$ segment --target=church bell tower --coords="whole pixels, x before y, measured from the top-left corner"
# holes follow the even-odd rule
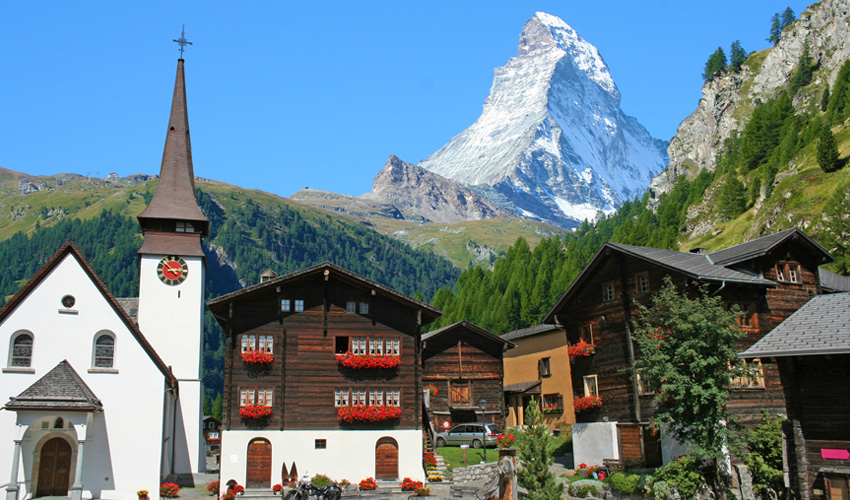
[[[206,262],[200,240],[209,234],[209,221],[200,210],[195,197],[193,168],[186,100],[184,73],[184,59],[178,59],[176,78],[159,180],[152,200],[138,217],[144,237],[143,245],[138,251],[141,263],[140,272],[138,321],[140,329],[166,364],[170,366],[179,383],[179,398],[176,402],[172,456],[163,456],[165,472],[181,475],[205,470],[204,443],[202,436],[202,407],[204,390],[202,378],[203,343],[203,305]],[[181,47],[187,43],[181,35]]]

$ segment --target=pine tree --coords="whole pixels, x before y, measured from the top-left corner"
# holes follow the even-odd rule
[[[727,221],[733,219],[745,211],[747,202],[745,189],[742,183],[733,172],[720,189],[718,204],[720,209],[720,215],[723,220]]]
[[[518,472],[519,483],[529,491],[527,498],[533,500],[560,500],[563,490],[563,485],[559,483],[550,469],[554,462],[552,454],[552,441],[549,435],[548,427],[542,424],[542,414],[537,401],[533,397],[526,408],[524,417],[527,426],[523,433],[519,435],[518,443],[519,451],[519,458],[522,463],[522,467]]]
[[[800,88],[804,87],[810,83],[813,75],[814,65],[810,52],[808,41],[804,41],[801,55],[799,59],[797,68],[790,81],[789,88],[791,95],[795,95]]]
[[[727,61],[725,53],[721,47],[718,47],[716,51],[712,54],[706,63],[703,75],[704,80],[708,80],[712,78],[714,74],[726,67]]]
[[[740,71],[742,64],[746,61],[747,57],[747,53],[741,46],[740,40],[737,40],[732,43],[730,51],[730,64],[734,69],[736,71]]]
[[[765,40],[775,45],[777,44],[781,38],[781,34],[782,28],[780,14],[775,12],[771,19],[771,25],[768,38]]]
[[[820,108],[822,112],[826,112],[827,111],[830,98],[829,85],[827,85],[823,91],[821,101]]]
[[[824,215],[827,221],[818,239],[823,246],[831,253],[835,261],[836,272],[845,276],[850,276],[850,183],[846,183],[834,192],[824,208]]]
[[[783,12],[781,18],[781,29],[783,30],[790,25],[796,20],[796,16],[792,8],[789,5]]]
[[[837,124],[842,122],[847,118],[847,114],[850,109],[847,105],[848,97],[850,97],[850,92],[848,86],[850,83],[850,60],[846,60],[843,64],[840,69],[833,86],[832,94],[829,100],[827,113],[829,120],[832,124]]]
[[[838,170],[841,166],[839,159],[839,152],[835,137],[829,126],[825,126],[819,138],[816,154],[817,161],[822,170],[828,173]]]

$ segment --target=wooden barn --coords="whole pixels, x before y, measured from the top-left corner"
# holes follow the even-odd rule
[[[679,288],[696,292],[696,285],[706,285],[711,294],[719,294],[730,306],[737,303],[746,314],[739,323],[745,335],[739,347],[744,351],[821,291],[818,266],[833,260],[827,252],[798,229],[790,229],[712,253],[697,250],[687,253],[606,242],[543,320],[564,327],[571,346],[584,341],[588,347],[581,355],[575,357],[571,372],[577,423],[573,426],[575,462],[600,463],[608,459],[654,466],[667,462],[684,451],[680,444],[661,436],[647,424],[653,411],[652,401],[654,388],[641,379],[634,369],[634,359],[638,354],[631,339],[632,316],[635,312],[634,300],[646,304],[668,275]],[[729,406],[738,421],[746,425],[757,423],[763,408],[777,415],[785,411],[784,394],[776,363],[756,358],[747,362],[755,375],[735,380]]]
[[[465,320],[422,335],[423,387],[429,390],[429,414],[435,429],[441,430],[460,423],[481,421],[482,413],[480,406],[481,400],[486,401],[482,417],[488,422],[502,426],[504,411],[503,388],[503,353],[515,345]]]
[[[850,293],[837,293],[815,297],[758,342],[740,355],[744,359],[772,359],[777,363],[785,392],[787,417],[784,429],[786,446],[784,462],[790,466],[786,478],[786,486],[792,487],[799,499],[847,500],[850,496],[848,485],[850,478]]]
[[[207,302],[209,308],[226,333],[221,478],[234,479],[249,488],[266,488],[299,474],[325,474],[335,479],[357,480],[372,476],[378,479],[424,478],[422,463],[423,439],[421,365],[421,328],[441,315],[440,310],[334,265],[327,263],[284,276],[270,277],[261,283]]]

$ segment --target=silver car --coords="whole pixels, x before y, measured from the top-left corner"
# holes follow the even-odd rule
[[[482,438],[488,447],[496,445],[498,437],[503,431],[499,426],[493,424],[469,423],[456,425],[447,432],[441,432],[436,434],[436,443],[437,447],[450,446],[456,446],[465,444],[470,445],[474,448],[482,448]],[[482,428],[486,424],[486,431]]]

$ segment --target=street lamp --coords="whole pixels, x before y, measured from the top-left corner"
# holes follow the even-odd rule
[[[482,437],[483,455],[483,459],[486,464],[486,440],[487,430],[486,426],[485,413],[487,405],[486,399],[482,398],[479,402],[479,406],[481,411],[482,417]]]

